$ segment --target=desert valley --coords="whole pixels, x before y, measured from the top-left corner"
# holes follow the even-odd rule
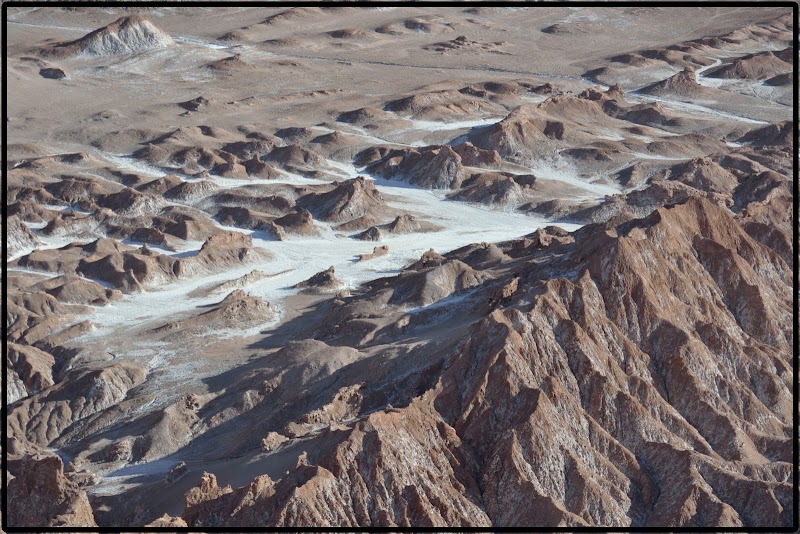
[[[8,6],[5,252],[7,527],[330,527],[791,527],[795,516],[793,447],[794,87],[795,39],[791,7],[602,7],[387,6],[249,7],[34,7]]]

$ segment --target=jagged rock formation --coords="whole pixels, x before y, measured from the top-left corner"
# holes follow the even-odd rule
[[[142,383],[146,375],[146,369],[130,363],[116,363],[106,367],[95,369],[85,369],[73,372],[55,386],[41,391],[16,403],[8,415],[9,434],[21,441],[28,441],[39,446],[47,446],[57,438],[62,437],[73,424],[100,412],[122,401],[130,389]]]
[[[417,393],[410,393],[383,409],[336,433],[335,445],[299,461],[289,473],[274,480],[263,475],[241,489],[220,489],[210,482],[195,489],[185,519],[192,526],[300,525],[565,526],[597,525],[686,527],[790,524],[792,488],[783,475],[791,470],[791,333],[777,326],[791,321],[791,268],[775,253],[746,234],[729,212],[704,200],[690,198],[685,204],[659,209],[644,219],[590,226],[576,233],[574,243],[504,246],[524,275],[500,279],[516,283],[496,309],[461,332],[444,359],[419,376]],[[546,253],[552,259],[541,265],[535,259]]]
[[[31,395],[54,384],[52,370],[55,364],[55,360],[52,355],[34,347],[9,343],[6,354],[7,376],[6,402],[11,403]]]
[[[74,482],[65,477],[62,462],[58,456],[38,454],[9,459],[10,468],[18,475],[8,482],[8,525],[14,527],[97,527],[86,493]]]
[[[241,233],[220,231],[206,239],[197,254],[188,258],[178,258],[157,253],[144,246],[138,249],[120,243],[111,239],[101,238],[87,244],[73,243],[60,249],[37,250],[15,260],[18,265],[34,269],[70,275],[77,274],[107,282],[124,292],[139,292],[150,286],[199,273],[216,271],[226,266],[266,257],[264,252],[253,248],[251,237]]]

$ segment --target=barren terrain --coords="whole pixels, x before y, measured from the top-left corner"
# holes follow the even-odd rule
[[[795,31],[790,8],[731,7],[420,7],[11,7],[7,24],[6,257],[6,397],[9,523],[14,526],[189,527],[311,526],[650,527],[784,527],[792,525],[793,310],[793,68]]]

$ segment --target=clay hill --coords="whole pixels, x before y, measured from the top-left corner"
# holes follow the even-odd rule
[[[172,38],[160,28],[141,15],[135,14],[122,17],[104,27],[94,31],[79,39],[57,45],[41,51],[42,54],[50,56],[70,56],[78,54],[93,56],[107,56],[132,53],[171,46],[175,44]]]

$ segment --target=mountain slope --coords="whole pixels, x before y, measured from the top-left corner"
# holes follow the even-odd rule
[[[209,487],[194,489],[184,518],[192,526],[312,525],[653,526],[763,526],[791,523],[791,360],[791,269],[775,252],[750,238],[726,209],[694,197],[681,205],[659,209],[644,219],[586,227],[575,234],[575,242],[517,253],[518,286],[502,306],[469,325],[439,365],[420,374],[417,393],[406,396],[401,408],[386,407],[325,435],[336,444],[298,460],[296,466],[277,480],[262,476],[248,486],[219,495]],[[479,307],[490,287],[472,301]]]

